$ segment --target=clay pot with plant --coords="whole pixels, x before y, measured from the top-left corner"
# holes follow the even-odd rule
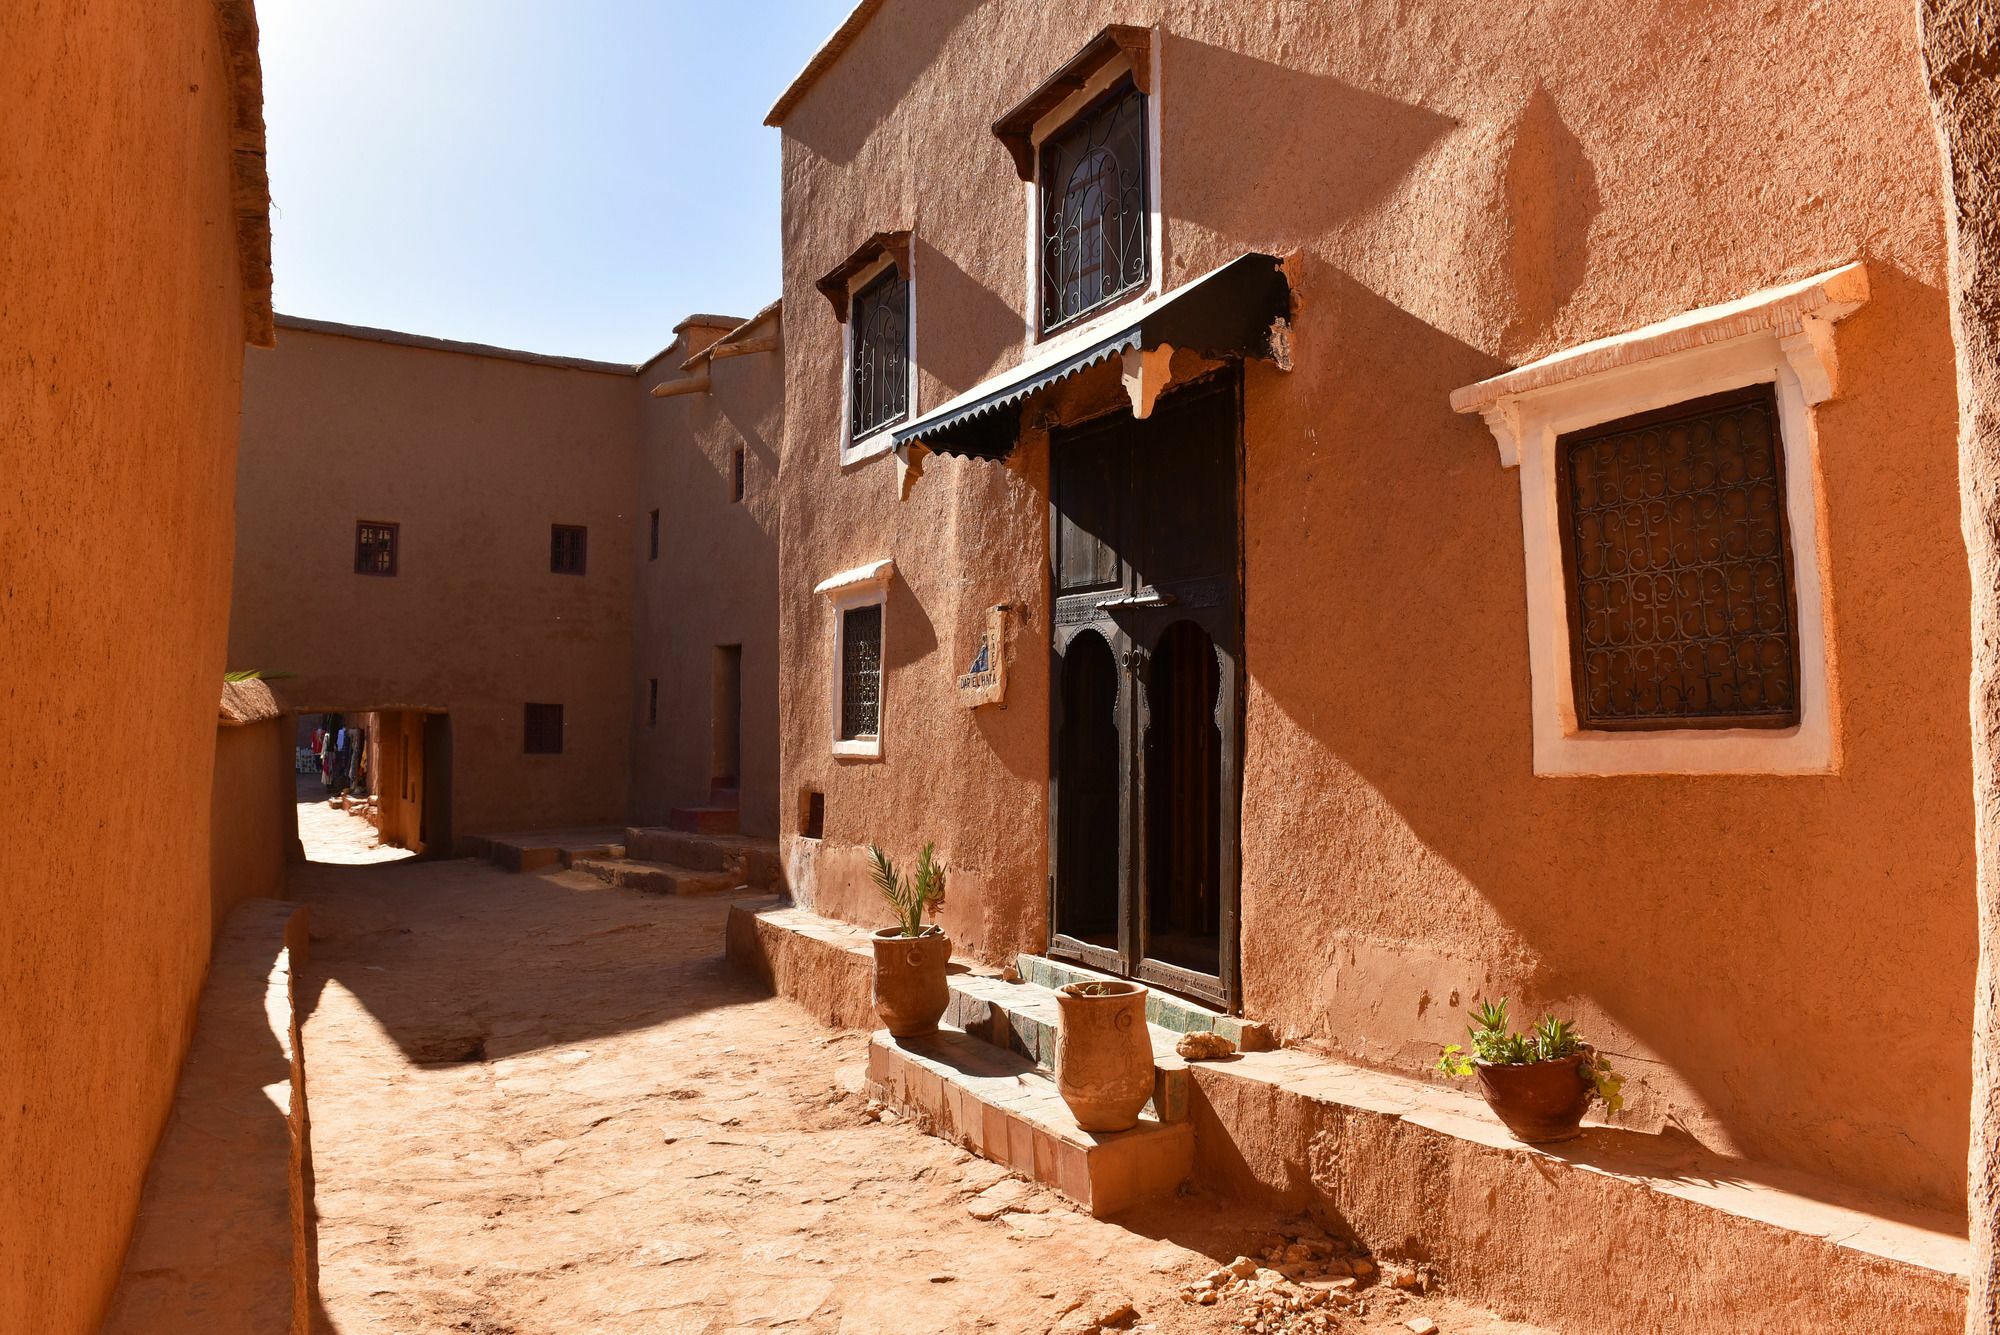
[[[944,904],[945,872],[935,858],[934,844],[926,843],[919,853],[913,873],[901,875],[890,857],[880,847],[869,847],[872,880],[895,912],[898,924],[873,933],[874,972],[873,999],[876,1013],[893,1037],[912,1037],[934,1032],[949,1000],[946,976],[952,942],[937,924],[923,922]]]
[[[1457,1079],[1476,1075],[1482,1094],[1497,1117],[1523,1142],[1537,1144],[1563,1141],[1581,1134],[1581,1119],[1594,1099],[1602,1102],[1609,1113],[1623,1108],[1622,1079],[1604,1058],[1578,1036],[1572,1022],[1547,1015],[1526,1035],[1509,1028],[1507,1001],[1481,1003],[1468,1030],[1473,1052],[1456,1043],[1445,1046],[1436,1068]]]
[[[1147,989],[1135,983],[1107,980],[1072,983],[1059,989],[1056,1079],[1059,1093],[1081,1129],[1096,1132],[1123,1131],[1136,1125],[1139,1113],[1154,1092],[1154,1059],[1145,1014]]]

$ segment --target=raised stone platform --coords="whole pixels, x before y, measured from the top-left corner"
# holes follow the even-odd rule
[[[282,900],[250,899],[235,907],[217,937],[169,1119],[151,1161],[118,1286],[102,1335],[226,1335],[307,1330],[314,1259],[309,1136],[293,974],[307,947],[307,909]]]
[[[1194,1136],[1187,1122],[1167,1123],[1146,1115],[1131,1131],[1098,1134],[1079,1129],[1047,1073],[1023,1056],[948,1027],[931,1036],[899,1040],[877,1030],[869,1048],[868,1084],[872,1096],[926,1123],[937,1134],[1057,1190],[1096,1216],[1115,1214],[1152,1197],[1171,1193],[1186,1179],[1194,1164]]]
[[[744,887],[735,874],[717,871],[701,871],[654,862],[611,857],[578,857],[569,862],[570,869],[586,873],[613,885],[655,894],[691,896],[739,893]]]
[[[1612,1330],[1691,1331],[1793,1330],[1955,1335],[1962,1325],[1969,1257],[1962,1220],[1864,1196],[1834,1184],[1714,1154],[1689,1141],[1601,1126],[1566,1144],[1537,1148],[1514,1141],[1474,1093],[1366,1070],[1291,1049],[1190,1067],[1196,1182],[1282,1210],[1330,1209],[1379,1257],[1424,1263],[1456,1294],[1514,1317],[1582,1335]],[[828,1023],[873,1028],[866,932],[772,901],[734,905],[727,930],[730,957]],[[969,965],[953,979],[953,1021],[978,1029],[981,1003],[1022,1018],[1036,1011],[1032,992],[1008,1006],[1001,989],[1017,988]]]
[[[559,865],[567,865],[573,859],[587,857],[623,857],[623,828],[606,826],[462,836],[457,842],[456,851],[458,855],[485,859],[508,871],[523,872]]]

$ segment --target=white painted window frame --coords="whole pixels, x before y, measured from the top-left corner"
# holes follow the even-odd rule
[[[1824,485],[1813,407],[1837,393],[1832,325],[1866,300],[1866,273],[1857,266],[1574,350],[1454,394],[1455,408],[1481,412],[1499,444],[1503,467],[1518,466],[1525,565],[1535,775],[1557,777],[1640,775],[1813,775],[1837,773],[1840,766],[1838,681],[1827,635],[1831,597],[1819,508]],[[1798,641],[1801,720],[1785,729],[1707,728],[1613,731],[1579,728],[1573,687],[1567,579],[1558,520],[1557,437],[1622,418],[1757,384],[1771,384],[1776,394]],[[1508,394],[1479,393],[1511,383],[1523,387]],[[1838,299],[1825,296],[1831,279]]]
[[[917,347],[917,291],[915,238],[912,234],[907,253],[906,321],[909,386],[905,414],[894,422],[858,441],[853,437],[851,408],[856,294],[894,265],[894,256],[884,253],[850,277],[847,286],[848,321],[842,326],[842,364],[840,406],[840,467],[845,468],[882,456],[892,450],[895,429],[920,416]]]
[[[1134,69],[1130,58],[1122,53],[1098,70],[1085,85],[1037,121],[1031,132],[1033,178],[1024,184],[1025,212],[1025,345],[1031,348],[1072,342],[1084,343],[1120,319],[1130,320],[1130,306],[1155,300],[1164,292],[1165,234],[1162,200],[1161,111],[1162,89],[1159,26],[1154,27],[1148,51],[1152,91],[1146,95],[1148,195],[1148,282],[1142,293],[1118,302],[1084,323],[1044,334],[1039,319],[1041,285],[1040,246],[1042,144],[1051,134],[1067,125],[1084,107]]]
[[[832,610],[829,731],[832,756],[860,760],[880,760],[883,756],[883,740],[887,719],[887,651],[889,631],[887,612],[888,587],[894,573],[893,559],[884,559],[834,575],[815,586],[815,592],[826,597]],[[871,738],[845,738],[841,733],[844,643],[846,613],[867,606],[881,607],[881,660],[878,666],[878,732]]]

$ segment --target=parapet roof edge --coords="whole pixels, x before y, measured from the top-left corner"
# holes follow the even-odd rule
[[[770,127],[781,127],[784,119],[825,71],[835,64],[862,29],[882,6],[886,0],[860,0],[848,16],[814,53],[800,72],[784,90],[765,117],[763,124]]]
[[[636,376],[641,368],[639,364],[609,362],[513,349],[365,326],[358,326],[279,313],[274,318],[276,327],[418,348],[599,373]]]

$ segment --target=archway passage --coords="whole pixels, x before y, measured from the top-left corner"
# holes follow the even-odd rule
[[[1242,652],[1239,519],[1239,380],[1227,373],[1162,399],[1147,420],[1116,413],[1053,435],[1051,445],[1054,696],[1051,709],[1051,954],[1227,1007],[1237,1005],[1236,907],[1239,821]]]
[[[369,863],[414,856],[449,856],[452,850],[450,827],[450,721],[447,715],[411,709],[305,710],[298,715],[295,760],[300,843],[308,862]]]

